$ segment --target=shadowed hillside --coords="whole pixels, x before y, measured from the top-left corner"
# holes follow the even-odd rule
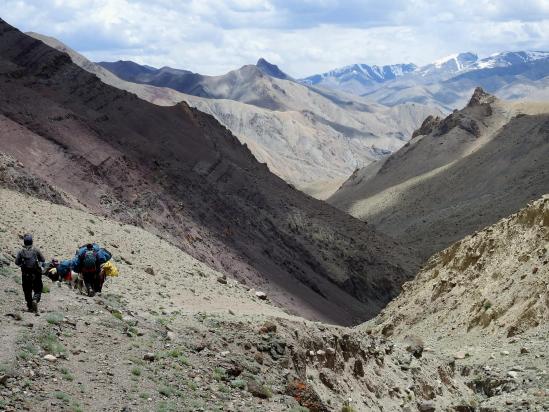
[[[170,107],[160,107],[141,100],[134,95],[107,85],[72,62],[68,55],[61,53],[1,22],[0,28],[0,117],[2,150],[16,158],[33,174],[71,194],[91,210],[147,229],[160,235],[207,264],[252,286],[266,290],[273,301],[307,317],[342,323],[351,323],[373,316],[398,292],[400,284],[409,278],[416,266],[413,258],[393,241],[376,233],[365,224],[329,206],[303,195],[269,172],[266,166],[258,163],[247,148],[213,118],[183,104]]]

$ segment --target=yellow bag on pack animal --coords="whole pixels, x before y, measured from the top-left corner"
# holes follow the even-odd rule
[[[104,275],[111,277],[116,277],[120,274],[118,269],[111,260],[109,260],[101,266],[101,270],[103,271]]]

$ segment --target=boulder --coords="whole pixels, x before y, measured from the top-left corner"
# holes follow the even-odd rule
[[[422,402],[418,402],[418,411],[423,412],[435,412],[436,408],[435,405],[433,401],[420,401]]]
[[[150,352],[145,354],[144,353],[143,359],[147,361],[152,362],[156,359],[156,355],[154,353]]]
[[[424,343],[422,339],[418,336],[414,335],[408,335],[405,339],[405,345],[406,343],[405,349],[415,357],[419,359],[420,358],[422,357],[422,354],[424,350]]]
[[[264,385],[262,385],[253,380],[251,380],[247,382],[247,390],[254,396],[263,399],[267,399],[271,397],[272,393],[270,389]]]
[[[266,321],[261,327],[259,331],[261,333],[275,333],[277,329],[277,325],[270,321]]]

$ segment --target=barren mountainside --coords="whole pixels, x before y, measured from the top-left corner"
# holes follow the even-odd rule
[[[438,395],[434,405],[441,408],[464,406],[473,393],[450,363],[436,356],[424,356],[419,367],[406,368],[411,356],[402,344],[358,330],[328,325],[290,316],[268,302],[258,299],[246,285],[227,278],[225,284],[217,281],[222,275],[165,241],[144,230],[83,211],[71,209],[8,190],[0,189],[0,328],[0,407],[8,411],[81,410],[92,411],[128,409],[134,411],[169,410],[190,412],[222,410],[231,411],[296,411],[327,412],[341,409],[347,401],[357,411],[379,410],[395,412],[407,407],[414,411],[430,401],[428,388],[436,388]],[[69,257],[76,246],[93,231],[95,238],[112,251],[121,275],[107,280],[102,295],[91,298],[81,295],[64,285],[59,287],[44,277],[49,293],[45,293],[40,304],[41,316],[21,311],[24,302],[12,256],[19,246],[21,232],[33,230],[36,243],[46,256]],[[453,380],[437,380],[452,375]]]
[[[105,83],[136,94],[143,99],[159,105],[172,105],[182,101],[204,112],[212,115],[246,145],[260,162],[266,163],[271,171],[307,193],[316,194],[314,187],[320,183],[328,182],[329,192],[318,196],[326,197],[334,192],[337,187],[355,168],[380,158],[399,148],[426,116],[442,114],[431,107],[412,104],[390,108],[365,102],[358,97],[327,91],[320,92],[302,86],[277,72],[266,61],[259,59],[257,66],[249,65],[222,76],[204,76],[181,70],[167,68],[155,69],[132,62],[94,63],[53,38],[35,33],[28,34],[61,51],[66,52],[77,65],[96,75]],[[200,91],[194,86],[189,87],[188,81],[198,82]]]
[[[212,267],[267,292],[274,302],[306,317],[341,323],[354,323],[374,315],[398,292],[401,283],[409,278],[416,266],[415,259],[392,240],[371,230],[366,224],[295,190],[256,161],[250,151],[213,118],[189,107],[184,103],[171,107],[160,107],[141,100],[132,94],[109,86],[74,64],[69,57],[1,22],[0,30],[0,115],[2,151],[16,158],[30,173],[72,195],[90,210],[145,228],[163,237]]]
[[[401,240],[405,244],[418,250],[425,259],[456,241],[518,210],[526,203],[549,191],[549,106],[545,103],[506,103],[477,88],[467,107],[444,118],[428,118],[409,143],[385,160],[357,171],[328,201],[332,204],[372,224],[381,231]]]

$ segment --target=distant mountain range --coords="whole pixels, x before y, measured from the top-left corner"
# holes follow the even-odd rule
[[[301,83],[312,86],[319,86],[328,87],[360,95],[362,91],[367,91],[370,86],[392,80],[402,76],[408,73],[414,72],[418,67],[414,64],[410,63],[408,64],[401,64],[380,66],[363,64],[355,64],[336,69],[322,74],[317,74],[300,80]]]
[[[414,102],[436,106],[445,111],[450,111],[465,104],[475,87],[480,86],[490,92],[507,99],[516,99],[527,98],[542,99],[548,96],[549,52],[537,51],[518,51],[498,53],[481,59],[475,54],[470,52],[455,54],[421,67],[411,63],[388,66],[371,66],[364,64],[357,64],[300,79],[301,84],[342,91],[362,96],[368,100],[390,106],[398,104]]]
[[[368,102],[362,97],[323,88],[308,87],[295,81],[275,65],[261,58],[256,65],[247,65],[220,76],[208,76],[167,67],[156,69],[129,61],[103,62],[88,70],[98,74],[100,70],[108,70],[116,79],[103,80],[155,102],[159,95],[165,95],[167,88],[181,93],[176,99],[182,100],[204,112],[212,115],[248,145],[258,160],[267,163],[271,171],[310,194],[322,199],[334,191],[355,169],[388,155],[402,146],[427,115],[442,114],[437,108],[415,103],[389,106]],[[135,88],[140,84],[147,87],[163,87],[156,92],[138,93]],[[35,36],[59,48],[51,39]],[[74,56],[73,60],[80,61],[82,57]]]

